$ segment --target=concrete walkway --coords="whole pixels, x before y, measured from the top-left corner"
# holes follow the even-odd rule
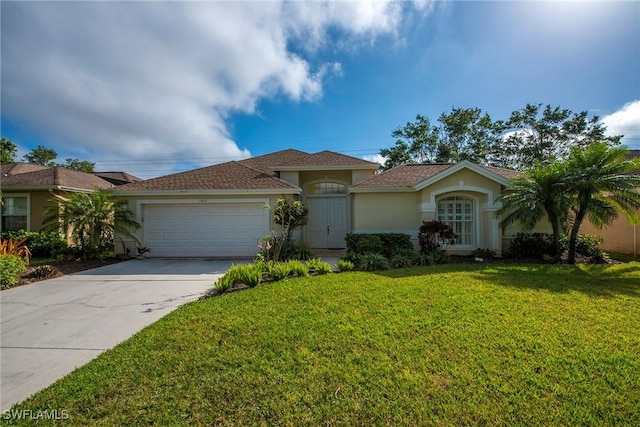
[[[173,310],[184,303],[198,299],[229,267],[232,261],[208,260],[175,260],[149,259],[128,261],[24,286],[0,292],[1,311],[0,316],[0,410],[5,410],[59,379]]]

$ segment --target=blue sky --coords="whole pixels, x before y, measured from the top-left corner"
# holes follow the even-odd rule
[[[479,107],[496,119],[504,119],[527,103],[543,103],[601,116],[613,134],[625,134],[627,146],[640,150],[640,2],[438,2],[388,3],[330,2],[78,3],[2,3],[2,134],[20,145],[20,156],[39,144],[56,149],[60,159],[75,157],[96,162],[99,170],[125,170],[145,178],[291,147],[311,152],[327,149],[373,160],[380,149],[394,144],[390,132],[421,114],[433,120],[454,107]]]

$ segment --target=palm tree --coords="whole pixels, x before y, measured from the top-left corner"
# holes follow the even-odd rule
[[[46,209],[42,227],[42,231],[63,231],[66,235],[70,235],[75,244],[80,248],[83,254],[90,256],[96,255],[104,244],[112,241],[115,234],[139,240],[133,235],[132,230],[140,228],[139,224],[134,220],[125,200],[113,198],[110,192],[103,190],[98,190],[93,193],[73,193],[67,198],[57,195],[51,200],[53,204]]]
[[[599,227],[614,220],[620,212],[624,213],[630,221],[638,221],[637,211],[640,207],[640,175],[629,174],[632,170],[640,168],[640,162],[627,158],[628,150],[617,147],[611,147],[603,142],[596,142],[591,144],[585,149],[573,148],[565,164],[566,168],[565,180],[567,187],[567,194],[571,194],[572,202],[572,222],[570,232],[568,263],[575,264],[575,251],[578,232],[583,220],[586,216],[594,226]]]
[[[565,169],[561,163],[555,163],[544,167],[540,166],[532,169],[526,174],[514,179],[499,198],[502,203],[502,207],[498,212],[499,216],[504,216],[501,222],[502,227],[518,222],[522,224],[524,231],[530,231],[546,216],[551,224],[553,235],[553,243],[556,257],[560,257],[561,247],[561,240],[567,220],[570,200],[564,196],[565,190]]]

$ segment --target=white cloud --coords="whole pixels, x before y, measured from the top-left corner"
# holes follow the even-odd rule
[[[387,159],[379,154],[374,154],[372,155],[364,155],[363,158],[365,160],[377,163],[381,165],[383,165]]]
[[[10,2],[2,5],[2,116],[48,138],[46,142],[61,154],[81,146],[100,169],[119,167],[145,176],[165,174],[175,167],[171,159],[182,159],[201,165],[250,156],[249,152],[238,147],[228,132],[226,120],[234,112],[254,113],[260,99],[281,95],[300,102],[317,100],[322,97],[323,81],[331,75],[341,76],[342,70],[340,63],[313,64],[313,53],[328,43],[330,30],[338,31],[345,46],[357,46],[360,42],[370,43],[381,34],[394,34],[401,22],[404,4],[396,2]],[[290,46],[298,43],[304,53],[292,51]]]
[[[607,135],[625,135],[621,142],[631,148],[640,149],[640,100],[635,100],[626,104],[619,110],[611,114],[604,116],[601,120],[607,127]]]

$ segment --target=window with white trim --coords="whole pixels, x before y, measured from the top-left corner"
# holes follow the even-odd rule
[[[328,182],[322,182],[309,185],[306,192],[309,195],[317,195],[346,194],[346,186],[342,184],[338,183]]]
[[[8,197],[3,197],[3,202],[1,211],[2,221],[2,231],[10,231],[27,230],[28,206],[27,197]]]
[[[475,234],[474,201],[469,198],[458,196],[444,198],[439,200],[437,204],[437,219],[451,226],[454,232],[457,236],[456,245],[467,245],[471,246],[475,245]]]

